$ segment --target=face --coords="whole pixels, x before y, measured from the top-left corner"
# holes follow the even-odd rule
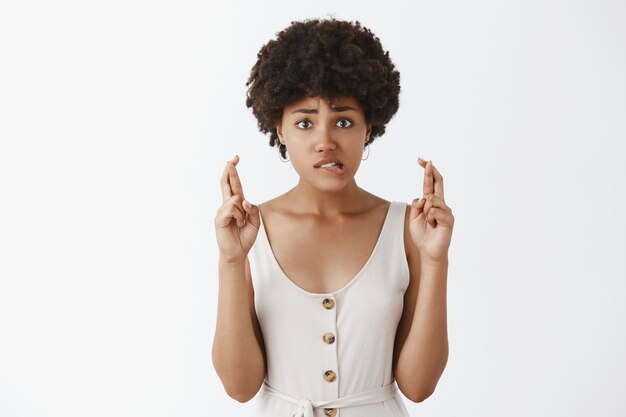
[[[286,146],[289,159],[302,180],[308,181],[319,188],[339,189],[352,181],[360,165],[365,143],[370,139],[371,125],[366,122],[364,112],[357,99],[349,97],[336,99],[331,103],[320,97],[306,97],[285,107],[277,131],[280,141]],[[328,158],[336,159],[340,165],[329,167],[316,167],[320,161]]]

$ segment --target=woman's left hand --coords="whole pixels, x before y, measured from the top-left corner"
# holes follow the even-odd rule
[[[412,240],[419,250],[422,261],[438,263],[437,262],[447,261],[448,250],[451,241],[454,218],[452,211],[444,202],[443,178],[436,168],[432,165],[432,160],[428,162],[418,157],[418,163],[425,168],[423,191],[423,198],[412,200],[410,215],[410,232]]]

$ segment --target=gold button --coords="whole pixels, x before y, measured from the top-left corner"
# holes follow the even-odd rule
[[[334,371],[331,370],[327,370],[324,374],[324,378],[329,382],[331,382],[335,380],[336,379],[336,375]]]
[[[335,417],[337,413],[337,412],[336,408],[325,408],[324,412],[326,416],[333,417]]]
[[[335,303],[333,299],[325,298],[322,303],[325,308],[328,309],[332,309],[335,305]]]
[[[330,344],[334,343],[335,339],[335,335],[331,332],[328,332],[323,335],[323,339],[325,343]]]

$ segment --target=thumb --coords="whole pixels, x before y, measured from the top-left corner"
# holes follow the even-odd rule
[[[260,223],[259,212],[258,206],[252,204],[246,200],[244,198],[243,202],[243,206],[248,216],[248,221],[258,229],[260,227]]]
[[[418,217],[423,211],[424,203],[425,203],[425,199],[421,199],[417,198],[412,201],[409,219],[411,220]]]

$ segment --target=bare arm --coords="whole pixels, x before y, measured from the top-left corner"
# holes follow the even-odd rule
[[[421,402],[432,394],[447,364],[448,354],[447,322],[446,315],[446,283],[447,265],[436,268],[428,266],[423,266],[415,310],[410,328],[399,354],[396,368],[398,384],[402,386],[410,399],[416,402]]]
[[[233,160],[228,161],[220,181],[224,203],[218,210],[215,220],[216,235],[220,251],[219,264],[219,287],[217,321],[212,350],[212,362],[229,396],[241,402],[247,402],[257,394],[265,375],[265,354],[261,331],[254,308],[254,294],[249,263],[247,255],[255,241],[260,225],[258,206],[249,204],[245,199],[242,186],[235,166],[240,159],[237,155]]]
[[[410,282],[405,294],[403,315],[398,327],[394,349],[394,374],[399,387],[405,396],[415,402],[420,402],[432,395],[447,363],[448,355],[447,315],[446,298],[448,261],[437,265],[421,260],[417,249],[410,239],[408,229],[408,209],[407,211],[405,234],[405,244],[410,273]]]
[[[219,266],[219,290],[217,322],[212,352],[213,364],[229,396],[241,402],[247,402],[255,396],[259,389],[265,376],[265,355],[261,332],[254,308],[254,296],[250,276],[248,259],[243,263],[238,262],[232,263],[220,259]]]

